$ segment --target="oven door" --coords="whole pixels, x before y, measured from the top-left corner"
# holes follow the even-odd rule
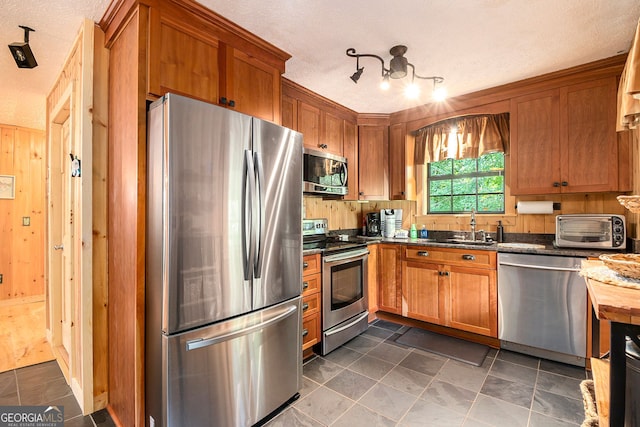
[[[354,316],[367,310],[367,288],[368,248],[359,248],[336,254],[324,256],[323,261],[323,283],[322,287],[323,303],[323,332]]]

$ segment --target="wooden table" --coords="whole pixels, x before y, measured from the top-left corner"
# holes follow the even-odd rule
[[[625,414],[626,356],[625,336],[640,333],[640,290],[606,284],[590,278],[586,278],[586,282],[593,308],[594,319],[592,333],[593,356],[599,355],[599,320],[609,320],[611,324],[610,349],[610,360],[609,364],[592,357],[592,367],[600,420],[600,426],[623,427]],[[583,271],[587,268],[602,265],[600,261],[583,261],[582,266]],[[608,379],[608,391],[605,383]]]

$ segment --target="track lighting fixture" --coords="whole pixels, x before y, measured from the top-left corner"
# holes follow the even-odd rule
[[[356,84],[361,77],[364,67],[359,67],[359,59],[362,57],[369,57],[378,59],[381,64],[381,73],[382,81],[380,85],[382,89],[388,89],[390,85],[390,79],[401,79],[408,76],[408,68],[411,67],[411,80],[410,84],[406,89],[407,96],[416,98],[419,93],[419,88],[415,83],[415,79],[433,80],[433,97],[438,101],[443,100],[446,95],[444,88],[438,85],[444,82],[444,78],[437,76],[429,76],[427,77],[416,74],[414,65],[410,63],[404,55],[407,51],[407,47],[403,45],[398,45],[391,48],[389,52],[392,56],[387,69],[383,58],[377,55],[371,54],[358,54],[354,48],[348,48],[345,55],[356,58],[356,72],[350,77]]]
[[[33,68],[38,65],[35,58],[33,53],[29,45],[29,32],[34,30],[28,27],[20,25],[20,28],[24,29],[24,42],[17,42],[9,44],[8,46],[16,63],[19,68]]]

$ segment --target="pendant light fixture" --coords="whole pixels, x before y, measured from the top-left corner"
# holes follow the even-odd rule
[[[383,90],[390,88],[390,79],[401,79],[407,77],[409,66],[411,69],[410,77],[411,81],[405,90],[408,97],[417,97],[419,93],[419,88],[415,83],[415,79],[433,80],[433,91],[432,95],[435,100],[441,101],[447,96],[444,87],[440,86],[444,81],[444,77],[434,76],[427,77],[416,74],[414,65],[408,62],[407,58],[404,56],[407,51],[407,47],[403,45],[396,45],[390,49],[389,53],[392,55],[388,69],[383,58],[374,54],[358,54],[354,48],[348,48],[345,55],[356,58],[356,72],[350,77],[356,84],[364,71],[364,67],[359,67],[359,59],[363,57],[369,57],[378,59],[381,64],[381,74],[382,80],[380,85]]]
[[[29,32],[34,30],[28,27],[20,25],[20,28],[24,29],[24,42],[17,42],[9,44],[8,46],[16,63],[19,68],[33,68],[38,65],[35,58],[33,53],[29,45]]]

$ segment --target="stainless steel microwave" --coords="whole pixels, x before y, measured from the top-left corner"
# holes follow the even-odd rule
[[[625,217],[621,215],[607,214],[570,214],[556,216],[556,245],[559,247],[566,247],[592,249],[626,249],[626,234]]]
[[[304,148],[303,175],[303,191],[306,193],[312,193],[326,195],[347,195],[347,182],[348,176],[347,159],[343,157],[320,151]]]

